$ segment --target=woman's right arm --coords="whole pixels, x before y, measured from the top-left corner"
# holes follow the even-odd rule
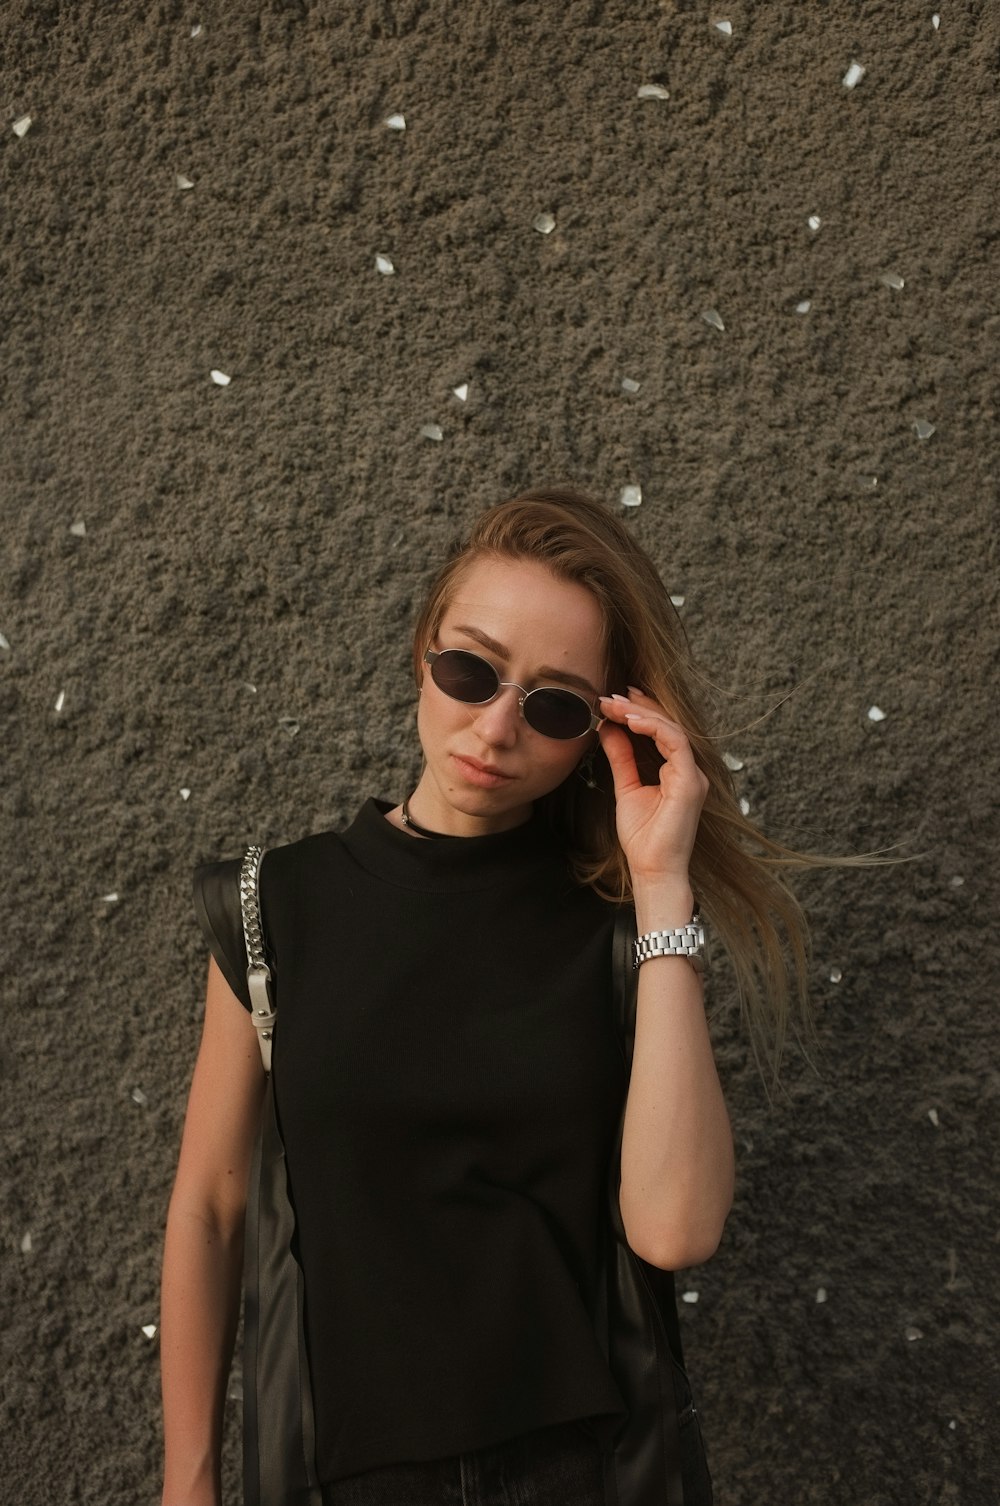
[[[168,1211],[162,1277],[160,1320],[165,1457],[162,1506],[219,1506],[221,1436],[226,1387],[239,1313],[244,1219],[251,1154],[266,1081],[253,1023],[212,958],[209,967],[204,1026],[189,1097],[177,1173]]]

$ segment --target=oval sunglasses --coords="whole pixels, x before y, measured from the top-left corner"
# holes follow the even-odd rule
[[[573,691],[555,687],[539,687],[529,691],[516,682],[503,681],[492,664],[477,654],[463,649],[428,650],[423,656],[435,685],[448,696],[464,704],[485,705],[492,701],[504,687],[512,686],[520,691],[518,702],[521,715],[530,727],[544,736],[560,740],[577,739],[597,728],[602,720],[583,696]]]

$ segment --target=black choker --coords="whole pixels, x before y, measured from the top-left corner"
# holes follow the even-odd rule
[[[404,797],[401,808],[401,818],[403,826],[423,837],[432,839],[450,837],[454,835],[428,830],[417,823],[409,813],[408,799]]]

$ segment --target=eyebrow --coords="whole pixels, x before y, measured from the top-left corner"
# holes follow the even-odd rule
[[[589,681],[579,675],[549,666],[541,666],[537,672],[537,679],[552,679],[589,693],[595,699],[599,699],[599,694]],[[479,629],[471,626],[456,626],[453,631],[463,634],[471,638],[499,658],[509,661],[511,651]]]

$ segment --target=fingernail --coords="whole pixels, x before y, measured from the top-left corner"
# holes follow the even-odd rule
[[[621,695],[620,693],[615,693],[609,698],[611,699],[625,704],[629,704],[629,700],[628,696]]]
[[[627,687],[630,695],[641,696],[645,693],[641,689],[630,685]]]

